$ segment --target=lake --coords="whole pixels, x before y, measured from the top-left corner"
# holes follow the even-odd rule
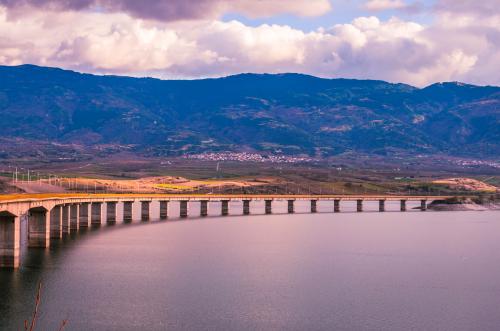
[[[367,330],[499,330],[500,323],[500,212],[370,212],[378,206],[366,204],[365,213],[353,213],[354,205],[343,206],[345,213],[287,214],[197,218],[145,223],[120,224],[82,231],[67,237],[47,250],[35,249],[24,250],[22,266],[19,270],[0,270],[0,330],[22,330],[24,319],[31,317],[38,281],[42,282],[42,299],[37,330],[57,330],[61,319],[69,319],[66,330]],[[263,206],[254,205],[251,212],[262,214]],[[278,213],[287,210],[284,204],[273,209]],[[319,211],[329,211],[330,206],[320,204]],[[214,204],[210,214],[215,215],[220,209]],[[174,216],[177,208],[173,203],[169,212]],[[305,204],[296,207],[299,212],[308,209]],[[231,208],[236,212],[240,207],[232,203]],[[387,208],[397,210],[397,203]],[[194,205],[190,213],[197,214]]]

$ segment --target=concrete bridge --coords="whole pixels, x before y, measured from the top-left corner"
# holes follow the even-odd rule
[[[152,195],[130,194],[105,195],[61,194],[52,196],[44,194],[38,195],[0,196],[0,267],[18,268],[20,264],[21,234],[21,219],[27,220],[28,247],[39,248],[45,248],[50,246],[51,241],[60,239],[65,235],[90,226],[99,226],[104,223],[111,224],[117,222],[117,208],[122,208],[123,222],[132,222],[134,202],[140,202],[140,210],[141,220],[146,222],[153,218],[163,220],[167,219],[167,214],[169,203],[179,203],[179,217],[183,218],[188,217],[188,209],[191,202],[196,201],[200,204],[199,215],[203,217],[208,215],[208,206],[210,202],[221,202],[220,215],[225,216],[229,215],[229,201],[241,201],[243,215],[250,215],[250,201],[264,201],[265,214],[273,214],[273,201],[286,201],[288,213],[295,213],[295,201],[300,200],[310,201],[310,213],[317,213],[317,201],[328,201],[332,203],[332,211],[336,213],[341,212],[341,201],[356,201],[356,210],[362,213],[364,201],[378,201],[378,211],[384,212],[386,201],[399,201],[400,211],[406,211],[408,201],[420,201],[420,210],[425,211],[429,201],[448,199],[455,196],[423,196],[365,195],[361,196],[345,195]],[[159,203],[159,215],[151,215],[151,202]]]

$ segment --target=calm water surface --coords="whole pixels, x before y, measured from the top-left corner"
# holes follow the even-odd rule
[[[60,319],[69,319],[68,330],[500,330],[500,212],[446,212],[368,213],[280,215],[199,219],[110,226],[82,232],[67,238],[49,250],[29,250],[24,253],[23,267],[17,271],[0,270],[0,330],[21,330],[23,321],[31,315],[38,280],[43,282],[43,291],[39,330],[57,330]]]

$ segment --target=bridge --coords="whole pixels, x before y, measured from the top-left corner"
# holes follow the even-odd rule
[[[318,201],[332,202],[332,212],[337,213],[341,211],[341,201],[356,201],[356,212],[362,212],[364,201],[378,201],[378,211],[385,212],[386,201],[399,201],[400,211],[407,211],[407,201],[420,201],[420,210],[425,211],[429,201],[457,198],[457,196],[406,196],[384,195],[231,195],[206,195],[140,194],[54,194],[21,195],[0,195],[0,267],[15,268],[20,267],[21,233],[21,219],[27,221],[27,243],[29,248],[46,248],[50,246],[51,241],[59,240],[65,235],[92,226],[99,226],[105,223],[114,224],[117,220],[117,209],[121,208],[123,217],[122,221],[126,223],[132,221],[134,201],[139,203],[141,221],[147,222],[152,219],[166,220],[168,216],[168,207],[170,202],[179,204],[179,218],[188,218],[190,202],[199,202],[199,216],[204,217],[208,216],[208,207],[210,202],[220,202],[220,216],[229,216],[229,201],[241,201],[243,215],[250,215],[250,201],[263,201],[266,214],[273,214],[273,201],[282,201],[287,203],[287,213],[295,213],[295,201],[310,201],[310,213],[316,213]],[[152,215],[151,203],[159,204],[159,215]]]

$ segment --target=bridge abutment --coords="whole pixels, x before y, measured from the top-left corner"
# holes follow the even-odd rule
[[[407,209],[406,204],[406,200],[401,200],[400,203],[400,210],[401,212],[405,212]]]
[[[18,268],[20,264],[21,231],[20,220],[17,216],[8,212],[0,212],[0,267],[5,268]]]

